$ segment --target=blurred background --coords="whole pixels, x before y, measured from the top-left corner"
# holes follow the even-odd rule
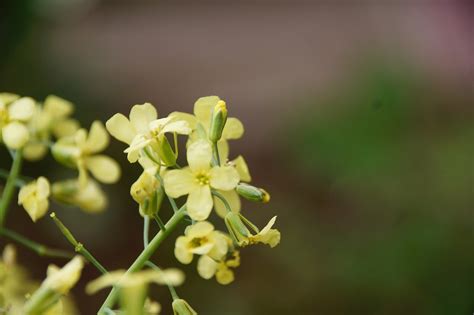
[[[51,92],[75,103],[77,116],[85,127],[98,118],[104,121],[117,112],[128,114],[131,105],[152,101],[162,117],[175,110],[191,112],[197,97],[216,94],[227,101],[231,116],[239,117],[247,128],[243,138],[231,143],[231,156],[245,155],[256,185],[264,187],[273,195],[269,205],[244,204],[245,214],[260,226],[277,213],[277,227],[282,233],[281,245],[271,251],[267,246],[242,250],[242,263],[231,286],[223,286],[197,277],[194,264],[182,267],[171,254],[175,238],[167,240],[155,256],[155,261],[163,267],[180,266],[187,272],[187,283],[177,292],[202,314],[472,314],[474,310],[474,209],[473,4],[468,1],[270,1],[223,1],[5,0],[0,3],[0,90],[32,96],[42,101]],[[106,187],[111,206],[101,215],[88,215],[78,210],[53,205],[54,209],[82,243],[110,270],[128,267],[142,248],[142,220],[128,191],[140,172],[139,166],[127,164],[122,144],[114,141],[107,152],[123,164],[123,177],[119,184]],[[34,224],[20,207],[9,213],[7,226],[51,246],[70,248],[48,217]],[[81,282],[72,292],[82,314],[94,314],[108,292],[87,297],[83,286],[99,274],[89,265]],[[34,278],[42,279],[49,261],[19,247],[19,261],[29,268]],[[25,173],[32,176],[46,174],[52,179],[67,176],[51,160],[25,164]],[[153,288],[153,296],[164,305],[164,314],[170,314],[170,299],[166,288]],[[9,155],[1,149],[1,168],[9,168]]]

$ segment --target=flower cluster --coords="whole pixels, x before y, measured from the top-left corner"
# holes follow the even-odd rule
[[[120,168],[114,160],[106,155],[100,154],[109,144],[109,135],[100,121],[93,122],[89,131],[81,127],[78,121],[71,117],[74,111],[74,106],[71,102],[50,94],[41,104],[30,97],[21,97],[15,94],[7,93],[0,93],[0,140],[11,152],[15,152],[28,161],[37,161],[43,159],[49,150],[58,162],[64,166],[78,170],[78,177],[57,181],[51,184],[47,178],[42,176],[35,180],[31,180],[21,188],[18,198],[18,203],[23,206],[31,218],[35,222],[47,213],[49,206],[49,199],[52,198],[59,202],[76,206],[88,212],[98,212],[104,210],[107,204],[107,199],[97,181],[107,184],[116,183],[120,176]],[[90,178],[89,173],[96,179]]]
[[[196,255],[198,274],[205,279],[214,278],[219,284],[226,285],[234,282],[236,269],[241,264],[241,248],[256,244],[266,244],[273,248],[280,243],[280,232],[274,228],[275,216],[261,230],[243,214],[241,198],[254,202],[267,203],[271,199],[268,192],[251,184],[252,178],[247,164],[242,155],[230,155],[229,141],[241,138],[245,132],[242,122],[236,118],[229,117],[226,102],[216,96],[201,97],[195,102],[193,114],[174,112],[160,119],[156,108],[150,103],[132,106],[128,117],[118,112],[105,123],[94,121],[89,128],[83,128],[72,116],[74,107],[72,103],[56,96],[49,96],[42,102],[8,93],[0,93],[0,141],[11,153],[13,162],[9,173],[1,172],[7,181],[0,200],[0,234],[20,243],[42,255],[72,259],[61,268],[52,265],[48,268],[47,277],[39,286],[22,280],[23,286],[18,287],[9,279],[26,279],[21,270],[14,267],[12,251],[8,247],[0,268],[0,307],[12,310],[12,314],[74,314],[66,310],[68,293],[78,281],[87,260],[103,275],[87,285],[86,292],[92,294],[105,287],[113,287],[98,314],[129,314],[144,315],[159,314],[161,305],[149,297],[148,288],[150,284],[167,285],[173,298],[172,307],[175,315],[192,315],[197,313],[187,302],[178,296],[174,287],[182,284],[185,278],[184,273],[176,268],[161,269],[151,260],[158,247],[181,223],[186,222],[183,234],[175,239],[174,255],[181,264],[191,264]],[[53,212],[50,216],[61,232],[74,247],[77,257],[63,251],[51,249],[4,228],[5,216],[15,187],[19,186],[18,202],[35,223],[47,214],[52,200],[68,205],[76,206],[90,213],[100,212],[107,207],[107,199],[99,184],[113,184],[119,180],[121,171],[117,162],[103,153],[111,141],[109,135],[126,144],[124,149],[128,162],[138,166],[142,173],[130,188],[130,195],[137,204],[138,213],[143,219],[143,250],[127,270],[108,271],[75,237]],[[20,176],[21,160],[36,161],[43,159],[49,151],[59,164],[76,171],[72,178],[56,180],[41,175],[36,179]],[[163,220],[168,214],[160,210],[164,202],[169,202],[173,212],[168,220]],[[157,233],[149,240],[150,223],[156,221]],[[184,157],[178,155],[182,137],[186,148]],[[217,230],[217,226],[225,226],[226,230]]]
[[[228,141],[242,137],[244,130],[243,124],[236,118],[228,117],[226,103],[217,96],[199,97],[194,106],[194,115],[180,112],[173,112],[167,117],[158,119],[157,110],[149,103],[133,106],[128,118],[120,113],[107,120],[106,127],[112,136],[128,145],[124,151],[131,163],[138,161],[143,169],[143,173],[131,187],[131,195],[138,204],[141,216],[157,217],[163,199],[165,195],[172,200],[186,195],[185,209],[192,222],[186,229],[183,236],[177,238],[175,246],[175,257],[183,264],[191,263],[194,255],[200,256],[197,267],[198,272],[205,280],[214,277],[220,284],[228,284],[234,280],[234,269],[240,265],[240,254],[238,248],[253,244],[260,243],[276,246],[280,240],[280,231],[271,228],[275,222],[276,216],[261,231],[241,214],[241,197],[257,202],[269,202],[270,196],[266,191],[249,184],[251,177],[245,159],[240,155],[233,160],[229,160],[229,146]],[[186,148],[187,165],[182,167],[177,163],[178,153],[177,135],[187,135]],[[213,208],[225,222],[228,232],[217,231],[209,220]]]

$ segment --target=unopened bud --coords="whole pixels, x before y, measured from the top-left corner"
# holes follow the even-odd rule
[[[215,106],[213,110],[209,132],[209,137],[210,141],[215,143],[221,138],[227,119],[227,112],[226,103],[220,99]]]
[[[239,214],[233,212],[229,212],[225,217],[225,223],[230,234],[236,243],[240,246],[247,245],[248,241],[248,238],[251,234],[247,227],[246,227]]]
[[[176,159],[177,159],[176,155],[171,146],[167,138],[163,137],[158,143],[158,146],[157,151],[160,158],[163,163],[167,166],[174,166],[176,163]]]
[[[174,315],[197,315],[197,313],[185,300],[181,299],[175,299],[172,304],[173,311]]]
[[[237,193],[241,196],[248,200],[258,202],[266,203],[270,201],[270,194],[263,189],[247,184],[243,183],[239,183],[236,188]]]

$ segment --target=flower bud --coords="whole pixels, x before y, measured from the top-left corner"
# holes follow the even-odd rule
[[[251,234],[248,229],[242,221],[240,215],[237,213],[232,212],[228,212],[225,218],[225,223],[230,234],[235,241],[239,246],[244,246],[248,244],[248,239]]]
[[[223,100],[219,100],[215,106],[213,110],[209,132],[209,140],[214,143],[218,141],[221,137],[227,120],[227,111],[226,104]]]
[[[172,304],[173,311],[174,315],[197,315],[197,313],[185,300],[181,299],[175,299]]]
[[[177,159],[176,155],[171,146],[165,135],[158,143],[158,147],[157,150],[156,150],[162,162],[167,166],[174,166],[176,163],[176,159]]]
[[[247,184],[243,183],[239,183],[236,188],[237,193],[241,196],[248,200],[252,201],[265,203],[269,202],[270,198],[270,194],[263,189]]]
[[[107,197],[96,182],[89,179],[85,186],[81,186],[78,180],[67,180],[55,183],[52,186],[52,193],[54,198],[58,201],[67,204],[77,206],[87,212],[99,212],[105,209],[107,205]]]

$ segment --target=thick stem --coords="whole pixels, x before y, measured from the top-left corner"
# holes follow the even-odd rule
[[[11,168],[5,187],[3,191],[2,198],[0,202],[0,229],[3,227],[7,211],[13,195],[19,174],[21,169],[22,161],[22,150],[17,150],[14,156],[13,162]]]
[[[53,257],[54,258],[72,258],[73,254],[69,252],[57,249],[53,249],[48,247],[44,245],[31,240],[13,231],[3,228],[0,232],[0,234],[32,250],[41,256]]]
[[[186,214],[185,205],[179,211],[175,213],[165,225],[166,230],[160,230],[154,238],[150,242],[147,247],[143,250],[126,272],[124,276],[137,271],[143,268],[146,263],[151,257],[155,252],[161,244],[171,233],[178,225],[184,218]],[[114,286],[98,312],[99,315],[105,315],[105,308],[111,308],[115,302],[119,291],[117,286]]]

